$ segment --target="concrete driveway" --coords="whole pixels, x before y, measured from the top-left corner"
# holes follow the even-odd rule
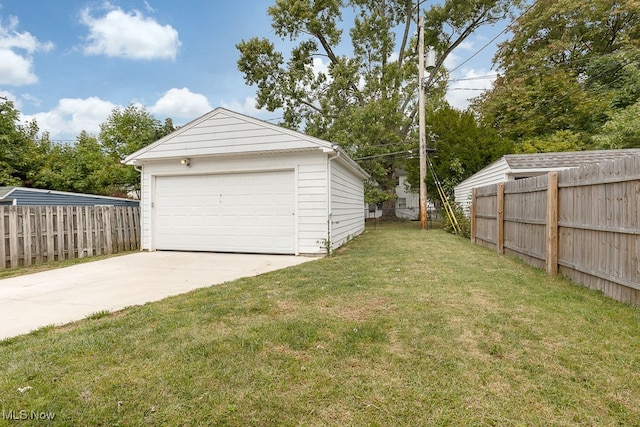
[[[158,300],[199,288],[221,283],[243,277],[253,276],[310,261],[315,258],[295,256],[179,252],[140,252],[49,271],[0,280],[0,339],[27,333],[35,329],[52,324],[59,325],[82,319],[91,314],[102,310],[115,311],[130,306]]]

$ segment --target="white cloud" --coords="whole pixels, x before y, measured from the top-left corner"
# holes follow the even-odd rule
[[[29,85],[37,82],[38,78],[33,71],[33,54],[38,51],[50,51],[54,46],[52,42],[41,43],[38,39],[28,32],[19,32],[17,29],[19,21],[14,17],[10,17],[8,25],[5,26],[0,19],[0,84],[15,85]]]
[[[265,114],[265,112],[256,108],[256,101],[255,97],[246,97],[243,102],[236,101],[228,102],[222,102],[221,105],[224,108],[243,114],[254,117],[258,117]]]
[[[21,99],[37,107],[41,106],[41,100],[37,97],[29,93],[24,93],[20,95],[20,99]]]
[[[468,39],[464,41],[457,46],[456,50],[458,49],[462,50],[473,51],[475,50],[475,45],[474,41]]]
[[[145,0],[144,3],[145,9],[150,13],[155,13],[156,11],[156,9],[152,7],[150,3],[149,2]]]
[[[104,16],[94,17],[90,9],[85,9],[81,16],[81,22],[90,28],[87,38],[87,43],[84,47],[84,53],[91,55],[105,55],[111,57],[121,57],[133,59],[168,59],[175,60],[176,56],[181,45],[177,31],[169,25],[162,25],[153,19],[145,16],[136,9],[128,13],[119,8],[116,8],[107,12]]]
[[[462,58],[454,53],[452,51],[445,59],[443,64],[444,66],[447,70],[451,70],[457,67],[457,65],[461,63]]]
[[[75,139],[83,130],[91,134],[97,135],[100,130],[100,126],[117,106],[111,102],[102,100],[96,97],[90,97],[85,99],[71,98],[65,98],[60,100],[55,108],[48,112],[37,113],[33,115],[24,115],[22,118],[23,122],[36,120],[41,131],[48,131],[52,140],[60,138],[69,139]]]
[[[213,109],[204,95],[191,92],[187,87],[181,89],[173,88],[167,91],[153,106],[149,107],[149,111],[154,114],[165,115],[174,118],[187,118],[191,119],[199,116]]]
[[[312,68],[314,73],[316,76],[322,73],[326,76],[329,76],[329,71],[328,69],[329,65],[329,61],[325,62],[320,58],[313,58]]]
[[[15,85],[15,86],[32,84],[37,82],[38,80],[37,76],[32,72],[33,60],[29,57],[23,57],[10,50],[0,49],[0,84]]]
[[[14,95],[10,92],[4,90],[0,90],[0,98],[2,98],[0,101],[0,103],[5,101],[5,99],[14,103],[15,104],[17,108],[17,99],[15,95]]]
[[[468,80],[454,81],[449,84],[447,93],[445,97],[451,106],[463,110],[469,106],[471,98],[475,98],[483,93],[480,89],[490,89],[497,76],[496,71],[491,71],[470,69],[457,77],[451,77],[454,79],[470,79]],[[483,78],[486,76],[494,76],[490,78]]]

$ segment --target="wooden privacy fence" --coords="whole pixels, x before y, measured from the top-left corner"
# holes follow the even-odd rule
[[[519,258],[532,265],[546,269],[551,274],[559,273],[590,288],[599,290],[619,301],[640,305],[640,173],[640,155],[614,161],[551,173],[542,176],[481,187],[473,190],[471,212],[471,238],[473,242]]]
[[[0,247],[0,270],[43,263],[56,260],[63,260],[105,254],[109,254],[138,249],[140,242],[140,216],[138,207],[102,206],[0,206],[0,236],[2,240]]]

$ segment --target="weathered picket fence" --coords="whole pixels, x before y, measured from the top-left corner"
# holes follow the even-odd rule
[[[640,306],[640,155],[614,161],[551,173],[543,176],[491,185],[475,189],[472,198],[472,240],[476,243],[519,258],[530,264],[546,269],[551,274],[560,273],[592,289],[598,289],[614,299]]]
[[[0,206],[0,270],[10,268],[33,265],[48,262],[135,250],[140,247],[140,212],[138,207],[102,206]]]

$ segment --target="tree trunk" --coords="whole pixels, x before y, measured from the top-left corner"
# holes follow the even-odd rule
[[[392,200],[387,200],[383,202],[382,207],[382,218],[387,219],[395,219],[397,218],[396,211],[396,200],[394,199],[390,199]]]

